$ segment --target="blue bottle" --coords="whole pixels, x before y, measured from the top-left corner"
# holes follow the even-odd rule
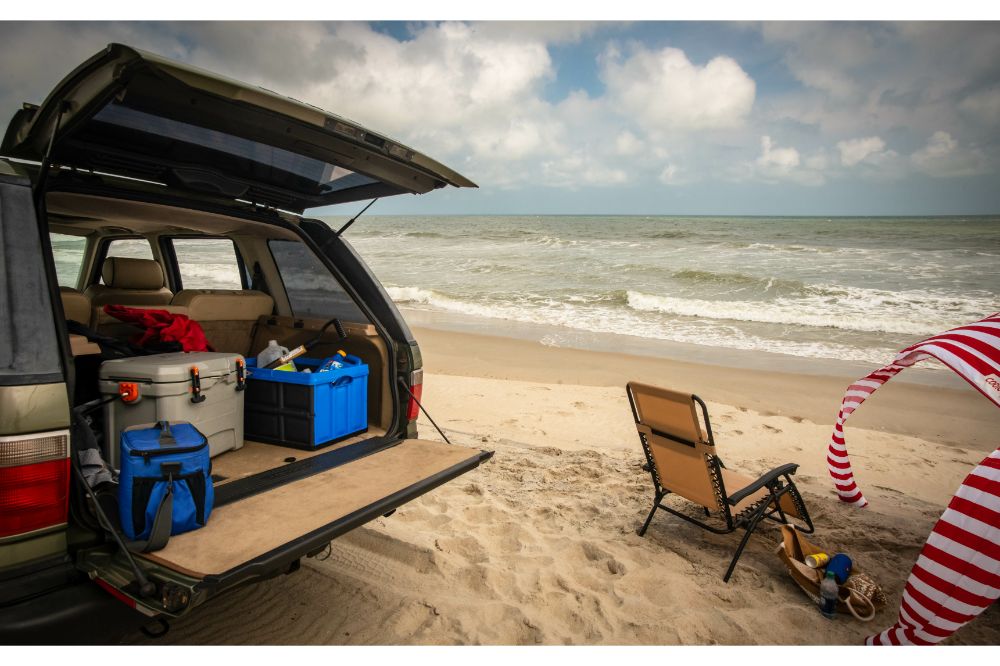
[[[319,372],[323,372],[344,367],[343,361],[346,359],[346,353],[342,350],[338,350],[334,355],[324,360],[318,370]]]
[[[833,619],[836,614],[836,606],[838,599],[839,587],[834,572],[828,571],[820,586],[820,611],[827,619]]]

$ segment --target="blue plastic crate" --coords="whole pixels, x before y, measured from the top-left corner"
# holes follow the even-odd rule
[[[316,372],[323,360],[301,357],[293,360],[298,369],[311,368],[312,373],[257,369],[255,359],[247,359],[247,383],[244,414],[244,436],[247,440],[264,442],[299,448],[313,449],[368,430],[367,404],[368,394],[367,387],[369,368],[359,357],[347,355],[344,367],[323,372]]]

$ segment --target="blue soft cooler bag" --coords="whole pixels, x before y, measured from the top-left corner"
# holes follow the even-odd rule
[[[193,530],[205,525],[213,507],[214,494],[211,476],[210,453],[206,438],[191,423],[162,421],[154,425],[138,426],[125,430],[121,436],[121,465],[118,494],[120,518],[123,530],[129,539],[139,542],[134,549],[146,552],[162,549],[170,536]]]

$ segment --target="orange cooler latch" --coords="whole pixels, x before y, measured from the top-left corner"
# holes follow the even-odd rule
[[[141,397],[138,383],[134,382],[119,382],[119,395],[124,403],[129,404],[135,403],[139,401]]]

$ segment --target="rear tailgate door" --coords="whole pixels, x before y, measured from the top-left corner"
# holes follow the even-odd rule
[[[297,212],[308,208],[403,193],[424,193],[443,186],[475,187],[470,180],[415,150],[349,120],[273,92],[119,44],[112,44],[70,73],[39,107],[25,106],[11,121],[0,150],[8,156],[39,161],[47,154],[55,164],[166,184],[179,190],[244,200]]]
[[[202,581],[202,588],[228,587],[245,580],[267,575],[325,544],[334,538],[370,521],[475,468],[493,453],[428,440],[406,439],[393,446],[328,470],[218,508],[212,514],[206,528],[172,537],[165,549],[143,556],[148,560]]]

